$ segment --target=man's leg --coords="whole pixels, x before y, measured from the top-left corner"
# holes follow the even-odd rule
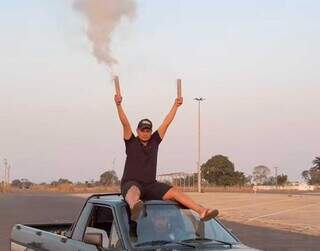
[[[170,188],[164,195],[162,198],[164,200],[172,200],[176,201],[180,203],[188,208],[193,210],[199,214],[201,219],[205,221],[211,219],[215,217],[219,214],[218,210],[214,209],[208,209],[198,204],[189,197],[175,188]]]
[[[124,185],[124,188],[125,200],[128,204],[131,212],[131,220],[136,221],[139,216],[140,213],[143,206],[143,202],[140,200],[141,194],[141,189],[139,185],[134,182],[129,182],[129,183]]]

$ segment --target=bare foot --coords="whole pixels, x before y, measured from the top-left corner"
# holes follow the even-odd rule
[[[142,211],[143,205],[143,204],[142,200],[138,200],[133,206],[131,209],[131,219],[132,221],[136,221],[137,220],[139,216],[141,211]]]
[[[207,221],[218,216],[219,212],[217,209],[205,209],[203,213],[201,213],[200,218],[203,221]]]

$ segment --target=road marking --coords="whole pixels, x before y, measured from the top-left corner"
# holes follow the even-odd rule
[[[236,200],[229,199],[229,201],[225,201],[227,200],[225,198],[223,202],[222,199],[220,202],[219,200],[215,201],[216,204],[223,203],[228,203],[241,202],[248,201],[252,201],[252,199],[248,199]]]
[[[320,203],[318,202],[319,203],[314,203],[299,207],[288,209],[272,213],[264,215],[262,215],[255,217],[249,219],[244,222],[247,222],[252,221],[257,219],[264,218],[270,216],[276,215],[284,213],[291,211],[293,211],[309,207],[316,205],[319,205]]]
[[[289,198],[291,199],[277,200],[279,201],[265,202],[255,204],[251,204],[237,207],[223,208],[219,209],[222,210],[233,210],[243,208],[256,206],[263,205],[270,205],[280,203],[278,202],[291,201],[295,199],[293,198]]]

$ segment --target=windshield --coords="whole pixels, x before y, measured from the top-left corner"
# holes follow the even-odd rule
[[[127,220],[126,223],[130,238],[131,244],[134,246],[141,246],[156,243],[167,243],[163,241],[167,241],[173,243],[182,242],[187,243],[194,242],[217,243],[225,242],[234,244],[239,241],[228,232],[215,220],[211,220],[206,222],[200,221],[199,216],[191,210],[182,208],[174,204],[146,204],[138,219],[137,223]],[[126,219],[128,218],[125,208],[123,208]]]

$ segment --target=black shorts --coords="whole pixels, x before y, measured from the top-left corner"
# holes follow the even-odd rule
[[[173,187],[169,185],[168,184],[155,181],[156,182],[148,183],[144,183],[136,181],[126,181],[128,182],[124,182],[121,186],[121,193],[125,199],[125,197],[130,187],[134,185],[138,187],[141,193],[141,199],[144,200],[162,200],[163,196]]]

